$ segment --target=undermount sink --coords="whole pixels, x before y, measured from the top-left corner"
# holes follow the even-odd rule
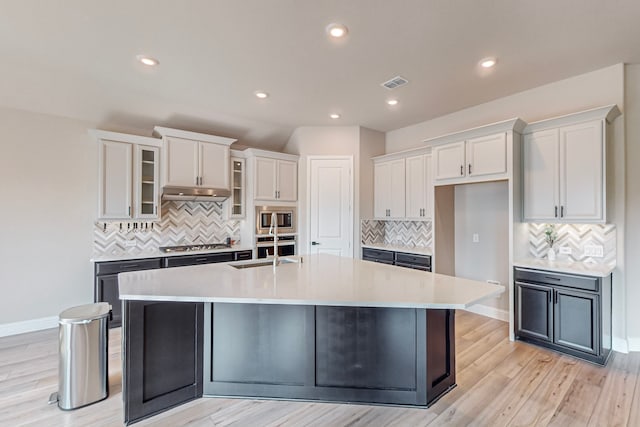
[[[273,265],[273,259],[266,259],[268,260],[263,260],[251,262],[234,264],[229,265],[237,269],[242,269],[258,267]],[[279,258],[279,264],[298,263],[302,261],[300,259],[286,258]]]

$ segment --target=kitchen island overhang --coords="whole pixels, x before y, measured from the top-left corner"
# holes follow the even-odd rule
[[[125,422],[130,423],[202,395],[295,399],[427,406],[455,385],[455,309],[462,309],[503,292],[503,287],[481,282],[328,255],[304,256],[304,262],[239,269],[228,263],[126,273],[120,275],[120,293],[124,303],[123,395],[125,406]],[[163,379],[162,372],[172,370],[171,378]]]

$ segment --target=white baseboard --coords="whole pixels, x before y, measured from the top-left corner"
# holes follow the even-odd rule
[[[480,304],[476,304],[466,309],[468,311],[481,315],[499,320],[507,322],[509,321],[509,311],[488,306]]]
[[[628,351],[632,352],[636,351],[640,351],[640,338],[636,337],[631,337],[627,339],[628,347]]]
[[[0,324],[0,337],[4,337],[14,335],[30,332],[57,327],[58,325],[58,316],[48,317],[35,319],[19,322]]]

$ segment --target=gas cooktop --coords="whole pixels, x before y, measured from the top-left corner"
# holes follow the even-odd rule
[[[205,244],[192,245],[170,246],[160,247],[159,250],[166,253],[175,252],[183,252],[200,251],[218,249],[229,248],[232,246],[227,243],[207,243]]]

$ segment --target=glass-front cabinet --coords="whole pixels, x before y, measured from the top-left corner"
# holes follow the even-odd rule
[[[136,202],[136,217],[146,219],[157,219],[159,216],[159,154],[159,148],[139,145],[136,145],[136,175],[135,188],[137,193]]]
[[[245,159],[233,157],[231,159],[232,166],[231,170],[232,192],[230,200],[230,218],[245,218]]]

